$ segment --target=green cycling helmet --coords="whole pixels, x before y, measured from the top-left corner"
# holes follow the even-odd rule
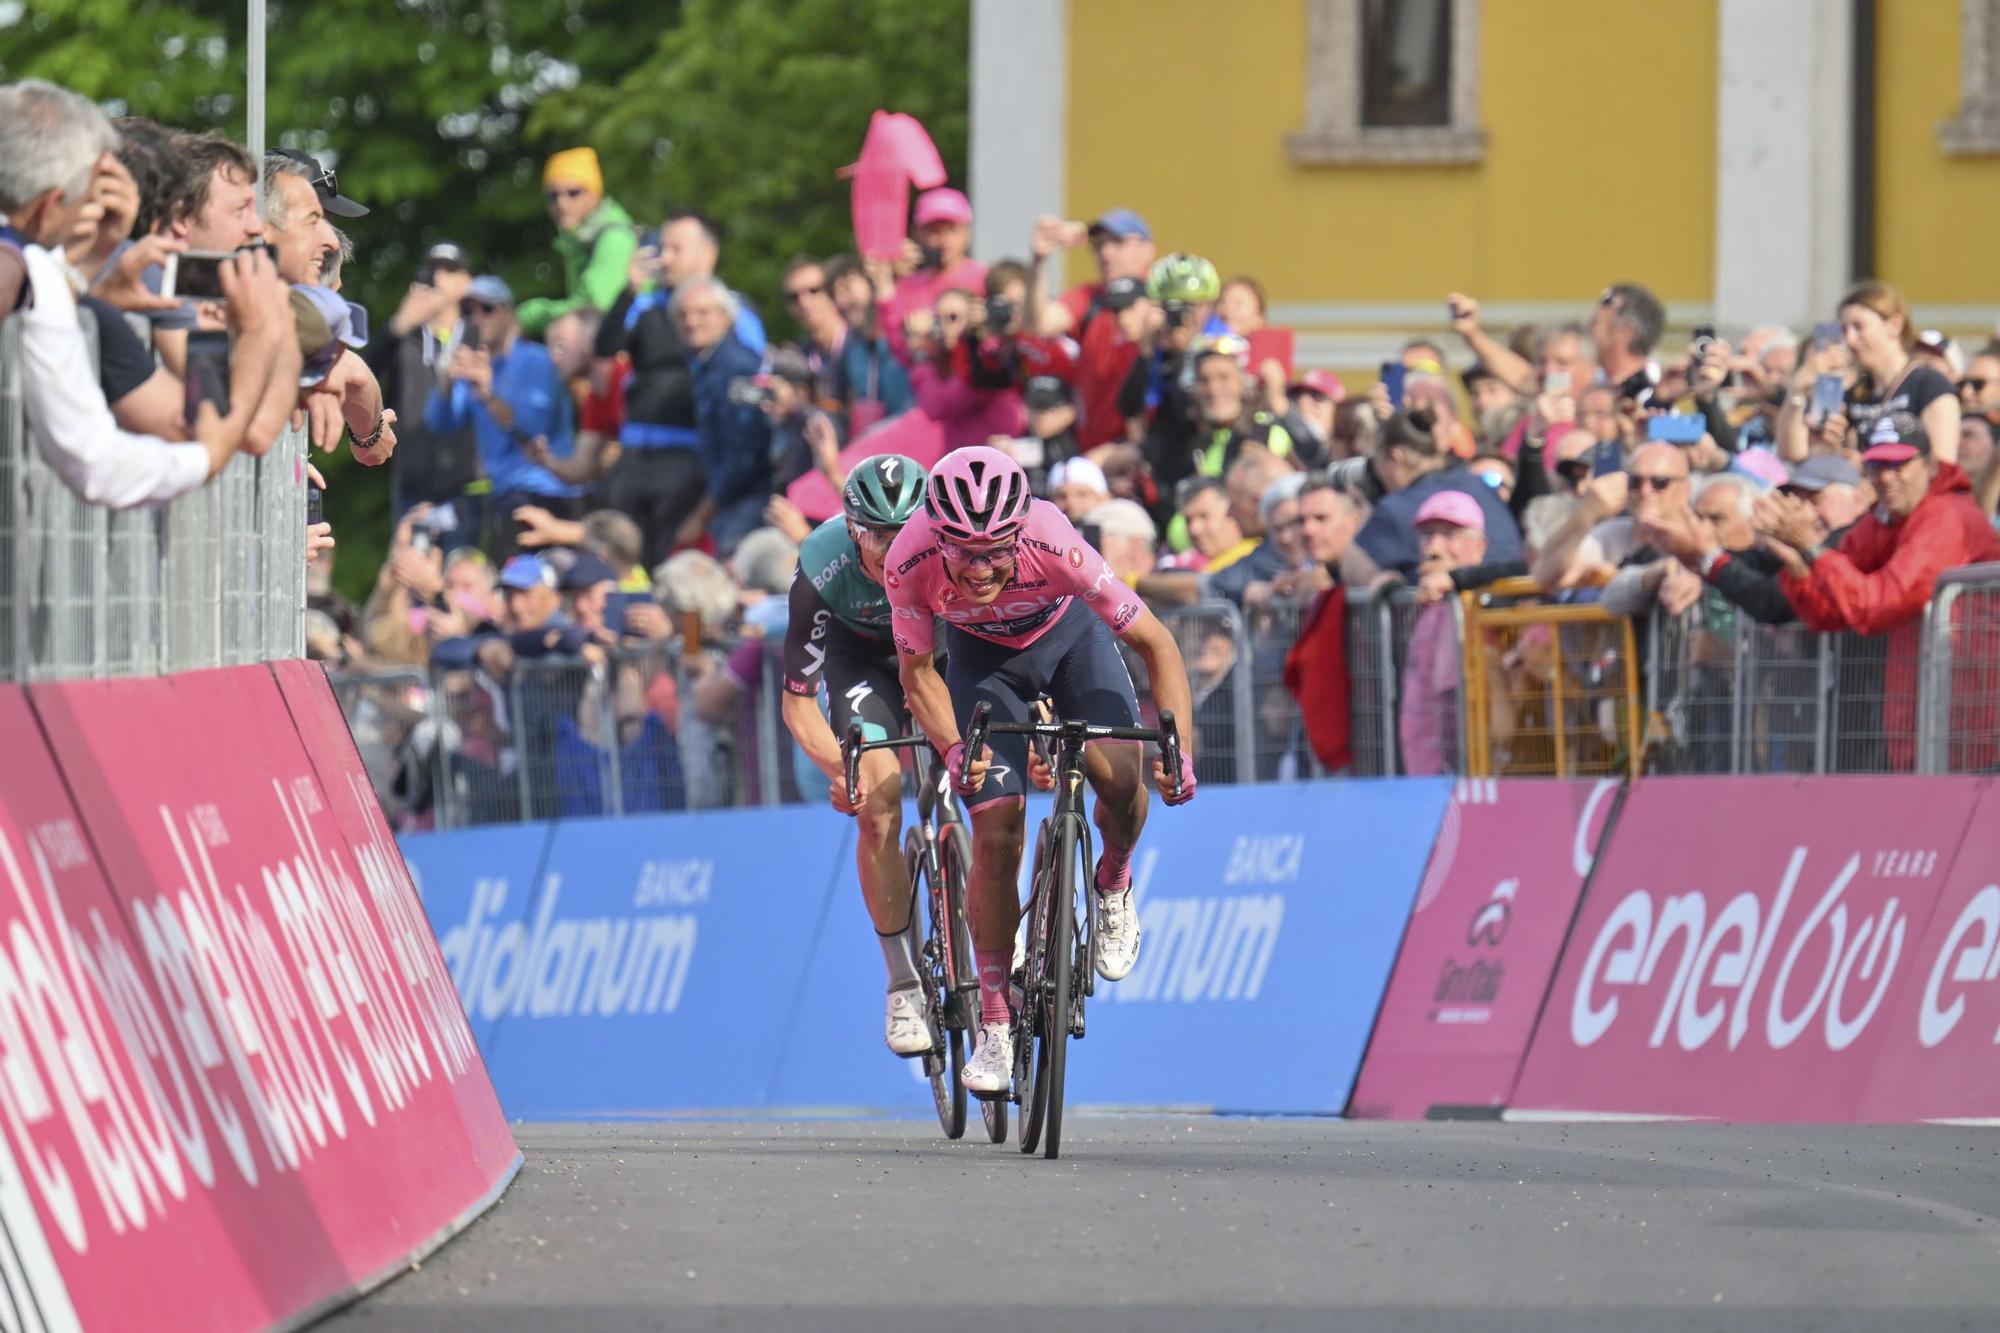
[[[842,491],[843,508],[847,517],[864,526],[876,528],[900,527],[924,504],[927,480],[924,468],[912,458],[895,454],[880,454],[863,460],[851,471]]]
[[[1217,271],[1211,263],[1200,256],[1176,252],[1158,259],[1150,269],[1147,281],[1147,294],[1153,301],[1187,303],[1212,302],[1218,298],[1221,284]]]

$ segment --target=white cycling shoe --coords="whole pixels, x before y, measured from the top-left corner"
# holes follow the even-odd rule
[[[930,1027],[925,1018],[922,991],[917,987],[906,987],[888,992],[885,1038],[890,1050],[899,1056],[909,1057],[925,1054],[934,1049]]]
[[[975,1052],[963,1069],[962,1080],[967,1090],[979,1096],[990,1097],[1006,1094],[1011,1085],[1014,1057],[1010,1026],[1006,1023],[988,1022],[981,1026]]]
[[[1131,892],[1129,888],[1119,893],[1099,893],[1095,955],[1095,966],[1098,974],[1106,980],[1116,982],[1127,976],[1135,966],[1140,947],[1141,929]]]

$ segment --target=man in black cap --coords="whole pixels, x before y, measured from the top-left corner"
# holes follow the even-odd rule
[[[392,477],[393,514],[398,518],[419,502],[451,506],[454,526],[437,534],[438,544],[447,550],[476,542],[482,529],[486,499],[477,446],[470,428],[436,434],[421,423],[425,404],[463,334],[458,306],[473,278],[465,250],[454,242],[442,241],[429,248],[397,312],[371,341],[363,356],[381,384],[385,402],[395,409],[403,426]]]

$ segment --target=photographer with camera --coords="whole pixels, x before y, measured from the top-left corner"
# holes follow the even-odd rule
[[[425,427],[437,435],[470,428],[478,445],[482,464],[493,489],[487,547],[496,560],[504,560],[517,546],[518,526],[511,516],[517,508],[533,504],[563,519],[582,517],[581,488],[566,484],[532,460],[524,446],[537,437],[544,437],[552,454],[566,458],[573,450],[573,415],[568,392],[546,348],[520,337],[512,290],[495,275],[480,275],[469,282],[459,305],[464,331],[447,364],[447,378],[429,397],[423,419]]]
[[[863,259],[881,306],[881,322],[895,354],[906,365],[915,366],[918,352],[909,342],[913,315],[917,333],[921,333],[940,297],[948,290],[979,291],[984,283],[987,266],[969,257],[972,211],[965,194],[954,188],[935,188],[918,195],[913,211],[914,237],[906,240],[904,254],[894,261],[871,256]]]
[[[985,303],[972,292],[952,289],[939,293],[927,337],[916,319],[910,322],[911,385],[920,409],[942,427],[945,451],[985,443],[991,436],[1016,436],[1025,426],[1025,414],[996,340],[989,366],[982,371],[978,350],[987,322]]]
[[[1119,394],[1140,349],[1119,317],[1143,294],[1145,279],[1156,257],[1151,231],[1144,219],[1129,209],[1113,209],[1088,225],[1045,215],[1034,230],[1029,285],[1032,330],[1044,338],[1070,338],[1076,346],[1076,379],[1080,400],[1079,438],[1087,450],[1127,438],[1127,419],[1119,410]],[[1055,302],[1043,298],[1047,260],[1058,250],[1087,242],[1091,245],[1099,270],[1099,282],[1074,286]]]
[[[770,450],[774,492],[781,493],[799,478],[815,470],[820,471],[837,494],[847,480],[839,463],[839,435],[830,417],[813,402],[814,374],[805,357],[793,347],[783,347],[772,350],[766,369],[747,380],[736,381],[730,387],[731,400],[761,409],[770,426]]]

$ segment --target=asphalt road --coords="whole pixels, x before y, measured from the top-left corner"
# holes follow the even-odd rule
[[[403,1330],[1017,1330],[1424,1329],[1991,1329],[2000,1325],[2000,1139],[1992,1130],[1940,1127],[1420,1124],[1073,1116],[1056,1163],[971,1140],[948,1145],[930,1122],[764,1122],[520,1127],[526,1165],[498,1208],[424,1264],[324,1326],[345,1333]]]

